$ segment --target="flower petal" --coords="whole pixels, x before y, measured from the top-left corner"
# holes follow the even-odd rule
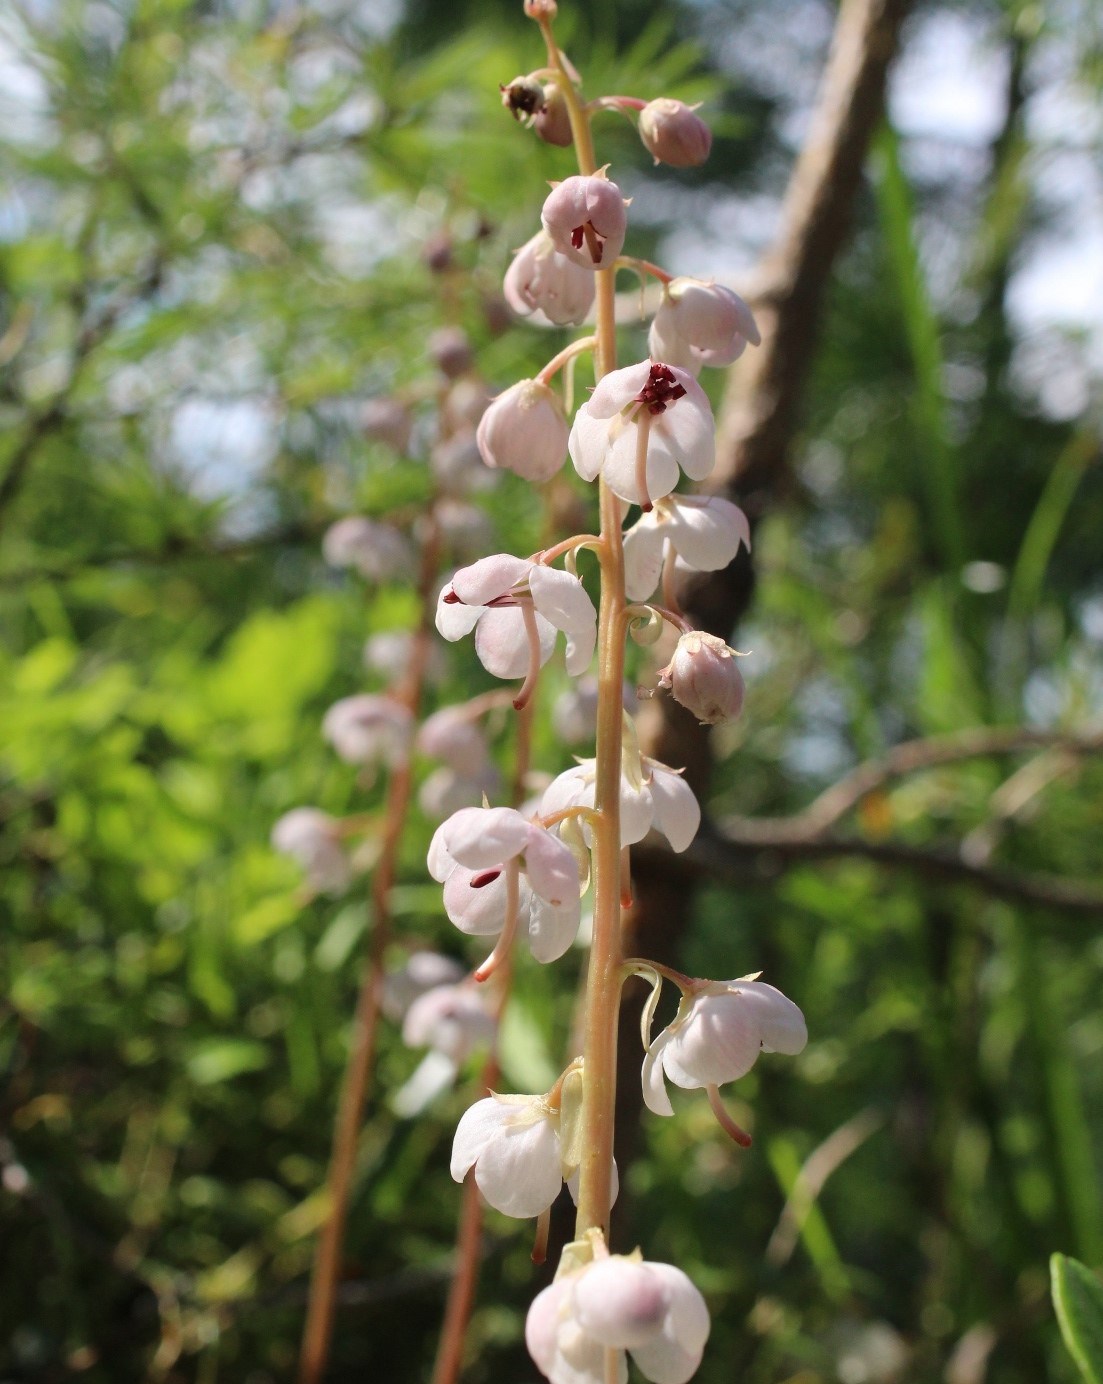
[[[562,907],[555,907],[533,892],[529,909],[528,938],[532,954],[537,961],[545,964],[555,961],[568,950],[576,938],[580,924],[581,902],[577,896],[572,903],[569,899]]]
[[[540,1115],[532,1119],[527,1111],[512,1107],[509,1118],[486,1145],[475,1164],[475,1178],[480,1190],[490,1205],[504,1214],[520,1218],[536,1217],[551,1205],[561,1191],[560,1144],[558,1129],[550,1118]]]
[[[642,1087],[645,1104],[653,1113],[663,1116],[671,1116],[675,1113],[665,1086],[663,1057],[670,1040],[670,1031],[668,1027],[662,1031],[649,1047],[644,1059],[642,1071]]]
[[[628,599],[635,601],[645,601],[653,594],[661,578],[667,525],[661,524],[658,510],[645,514],[624,535],[625,586]]]
[[[741,996],[743,1003],[753,1015],[758,1028],[762,1051],[795,1055],[801,1052],[807,1044],[807,1028],[803,1013],[797,1005],[774,987],[764,982],[731,982]]]
[[[532,564],[530,560],[503,553],[488,556],[456,572],[453,577],[452,588],[461,602],[470,606],[481,606],[509,592],[518,584],[523,582]]]
[[[747,517],[738,506],[720,496],[672,496],[669,535],[678,554],[689,567],[699,571],[721,570],[733,561],[741,545],[750,550],[751,538]]]
[[[475,647],[479,658],[488,672],[497,677],[510,680],[523,677],[528,673],[530,653],[522,612],[517,606],[483,609],[476,630]],[[550,658],[554,648],[555,628],[537,613],[536,622],[540,638],[540,660],[541,666]]]
[[[466,1174],[508,1120],[512,1118],[515,1110],[509,1105],[491,1096],[480,1100],[466,1110],[458,1123],[454,1139],[450,1165],[451,1177],[458,1182],[462,1182]]]
[[[447,581],[438,596],[435,618],[435,626],[442,637],[451,642],[455,642],[466,636],[475,628],[483,612],[481,607],[471,607],[456,601],[450,601],[446,599],[452,592],[452,582]]]
[[[526,849],[531,826],[520,813],[511,808],[462,808],[438,829],[449,851],[456,861],[472,870],[489,869],[511,859]]]
[[[549,831],[536,825],[528,825],[528,841],[524,848],[525,867],[532,891],[557,908],[579,897],[579,870],[573,854],[567,846]]]
[[[681,775],[648,760],[651,770],[650,792],[654,805],[654,826],[665,836],[675,852],[686,850],[695,837],[701,823],[701,808],[692,790]]]

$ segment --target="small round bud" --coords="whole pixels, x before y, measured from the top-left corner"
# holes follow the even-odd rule
[[[603,171],[593,175],[574,175],[555,185],[545,201],[542,211],[542,223],[556,250],[583,268],[597,270],[611,267],[622,249],[627,225],[626,204],[617,185],[608,179]]]
[[[693,167],[703,164],[709,156],[712,138],[710,128],[684,102],[670,98],[657,98],[644,107],[639,116],[639,131],[642,142],[652,155],[656,164],[663,163],[673,167]]]
[[[650,329],[649,348],[653,357],[696,372],[703,366],[726,366],[738,359],[748,344],[759,345],[761,338],[750,308],[735,292],[714,282],[678,276],[665,286],[662,301]]]
[[[702,631],[691,631],[682,635],[669,664],[659,674],[659,688],[670,690],[675,700],[695,715],[702,724],[715,724],[737,718],[742,708],[744,697],[744,683],[736,662],[736,652],[721,639]]]
[[[387,396],[379,396],[365,402],[360,411],[360,428],[367,438],[383,443],[399,454],[405,453],[409,445],[413,422],[410,412],[398,399]]]
[[[554,20],[557,14],[557,5],[556,0],[524,0],[524,13],[530,18],[538,21],[542,19],[550,21]]]
[[[542,107],[536,111],[533,120],[533,127],[537,135],[543,142],[560,147],[570,147],[573,142],[573,137],[567,105],[558,86],[553,82],[544,87]]]
[[[437,329],[429,336],[428,347],[430,356],[439,369],[449,378],[454,379],[465,373],[471,366],[473,359],[473,352],[469,338],[462,328],[451,326]]]
[[[568,427],[557,395],[549,386],[536,379],[527,379],[514,384],[491,402],[478,426],[477,441],[483,461],[490,467],[509,469],[525,479],[538,483],[547,481],[560,470],[567,456]]]

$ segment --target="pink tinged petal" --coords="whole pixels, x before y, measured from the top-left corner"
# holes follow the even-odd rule
[[[576,471],[584,481],[592,482],[601,472],[609,446],[610,420],[606,418],[596,417],[583,406],[576,415],[568,440],[568,450]]]
[[[738,994],[706,992],[695,997],[686,1019],[675,1025],[671,1039],[663,1054],[665,1074],[676,1084],[690,1090],[737,1080],[748,1072],[757,1060],[761,1047],[757,1016]]]
[[[449,851],[457,862],[473,870],[489,869],[511,859],[526,849],[530,830],[529,822],[515,809],[500,807],[496,808],[464,808],[455,814],[439,828]]]
[[[667,1286],[662,1278],[651,1273],[648,1265],[617,1256],[592,1263],[577,1284],[574,1296],[575,1315],[582,1329],[603,1345],[621,1349],[631,1349],[645,1344],[661,1333],[668,1306]]]
[[[645,837],[653,824],[654,804],[651,790],[645,785],[636,790],[622,775],[620,793],[620,834],[622,847],[637,843]]]
[[[435,619],[435,625],[438,632],[448,641],[455,642],[467,636],[476,626],[483,612],[482,608],[477,606],[473,607],[447,599],[452,591],[452,581],[445,584],[438,598]]]
[[[488,1143],[475,1164],[476,1182],[488,1203],[503,1214],[520,1218],[535,1217],[552,1204],[561,1190],[560,1145],[558,1130],[549,1118],[539,1115],[533,1120],[530,1112],[513,1107],[512,1116]]]
[[[454,1139],[450,1165],[451,1177],[460,1183],[488,1145],[499,1133],[502,1127],[516,1113],[513,1106],[490,1096],[477,1102],[466,1110],[458,1123]]]
[[[625,589],[629,600],[645,602],[654,592],[661,578],[667,525],[660,520],[660,511],[656,510],[642,516],[624,535]]]
[[[796,1056],[807,1045],[807,1028],[803,1014],[799,1007],[774,987],[764,982],[730,982],[740,994],[743,1006],[753,1015],[758,1028],[762,1050]]]
[[[649,355],[654,359],[683,369],[696,377],[703,365],[700,355],[679,333],[672,315],[661,305],[649,329],[648,342]]]
[[[456,867],[456,861],[449,851],[445,841],[445,830],[449,823],[445,822],[438,827],[432,837],[427,857],[427,868],[432,878],[440,883],[445,882]]]
[[[499,678],[511,680],[526,677],[530,667],[530,650],[523,613],[518,606],[483,609],[476,631],[475,647],[477,655],[488,672]],[[555,628],[537,614],[536,624],[539,641],[540,664],[546,663],[554,650]]]
[[[662,766],[652,764],[650,790],[654,805],[654,825],[666,838],[675,852],[681,852],[688,848],[698,831],[701,819],[701,809],[694,794],[682,776]]]
[[[568,572],[538,564],[532,568],[529,578],[529,586],[536,610],[558,629],[574,636],[584,643],[589,638],[592,646],[596,636],[597,612],[580,579]]]
[[[670,1028],[663,1030],[649,1046],[643,1063],[642,1074],[642,1087],[645,1104],[654,1113],[661,1116],[672,1116],[674,1112],[666,1087],[664,1077],[664,1056],[671,1039]]]
[[[566,457],[568,429],[558,397],[549,386],[535,379],[525,379],[514,384],[493,400],[481,418],[477,432],[477,441],[482,458],[488,466],[506,468],[535,483],[545,482],[560,469]]]
[[[593,805],[593,776],[592,767],[593,761],[587,761],[558,775],[545,790],[540,802],[540,816],[549,817],[569,808],[580,805]]]
[[[609,373],[599,381],[590,397],[580,411],[596,419],[609,419],[631,404],[641,393],[649,381],[653,361],[648,359]]]
[[[524,581],[532,564],[530,560],[499,552],[481,559],[475,563],[456,572],[452,580],[452,588],[459,600],[466,605],[481,606],[511,591],[513,587]]]
[[[639,484],[637,470],[637,426],[631,422],[621,430],[607,452],[602,472],[608,485],[617,495],[633,504],[644,503],[644,497]],[[679,453],[671,446],[669,435],[655,425],[664,415],[652,420],[648,442],[646,476],[648,497],[652,502],[667,495],[674,489],[679,477]]]
[[[741,545],[750,550],[751,537],[747,518],[739,507],[720,497],[704,497],[684,496],[673,499],[668,532],[676,551],[688,566],[699,571],[719,570],[729,565],[735,558]]]
[[[561,1321],[565,1314],[573,1284],[570,1279],[565,1278],[553,1283],[538,1294],[531,1304],[526,1317],[525,1336],[527,1348],[537,1366],[546,1377],[551,1378],[558,1353],[558,1338]]]
[[[710,1330],[709,1313],[702,1295],[682,1271],[671,1265],[648,1262],[645,1267],[664,1282],[669,1305],[661,1334],[631,1351],[634,1360],[644,1375],[654,1384],[684,1384],[698,1368]]]
[[[451,922],[465,934],[475,936],[492,936],[502,931],[506,920],[507,884],[505,871],[471,870],[463,866],[456,866],[445,883],[443,895],[445,910]]]
[[[524,847],[524,862],[530,886],[535,893],[555,907],[562,907],[579,897],[579,872],[577,863],[570,849],[549,831],[534,825],[528,825],[528,841]]]
[[[553,962],[566,953],[576,938],[580,924],[581,902],[577,897],[573,903],[569,900],[560,907],[555,907],[533,892],[528,915],[528,937],[530,948],[535,959],[542,964]]]

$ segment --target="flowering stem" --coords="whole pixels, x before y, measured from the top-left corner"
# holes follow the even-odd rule
[[[299,1384],[320,1384],[326,1369],[336,1308],[336,1291],[363,1113],[372,1072],[383,990],[384,958],[391,931],[391,893],[413,787],[411,760],[407,757],[393,772],[388,787],[384,818],[386,825],[382,847],[371,884],[371,940],[356,1007],[352,1041],[336,1117],[327,1187],[328,1215],[320,1234],[313,1267],[299,1365]],[[418,587],[421,613],[405,683],[398,698],[416,718],[419,712],[433,624],[440,543],[439,528],[431,507],[421,557]]]
[[[642,278],[649,275],[665,285],[670,283],[674,276],[652,262],[642,258],[621,255],[616,262],[616,267],[631,270],[638,274]]]
[[[587,336],[576,340],[559,352],[540,370],[535,378],[543,384],[548,384],[557,372],[570,361],[585,352],[593,350],[597,343],[597,338],[593,336]]]
[[[534,559],[542,565],[548,565],[567,553],[572,552],[584,547],[597,547],[600,543],[600,538],[595,535],[576,535],[534,555]]]
[[[591,114],[601,110],[609,110],[624,113],[630,110],[642,111],[648,103],[641,99],[625,96],[614,95],[597,98],[588,104],[587,109]]]

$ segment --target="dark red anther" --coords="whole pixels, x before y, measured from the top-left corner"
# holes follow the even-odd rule
[[[485,870],[473,876],[470,882],[470,887],[480,889],[494,882],[501,875],[501,867]]]
[[[453,589],[455,588],[450,588],[443,598],[443,603],[448,604],[453,604],[462,603],[460,599]]]
[[[574,228],[571,233],[571,243],[574,249],[581,249],[584,242],[584,226],[581,225]]]
[[[667,407],[686,394],[686,388],[679,383],[671,368],[663,363],[653,363],[650,368],[648,381],[635,401],[646,405],[650,414],[656,415],[665,411]]]

